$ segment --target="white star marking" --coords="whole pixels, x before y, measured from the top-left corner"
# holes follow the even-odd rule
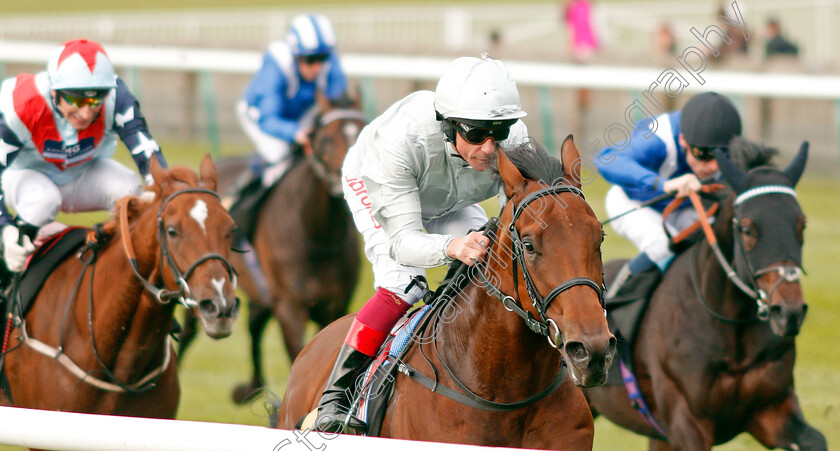
[[[190,216],[198,223],[206,236],[206,231],[205,222],[208,215],[208,209],[206,203],[202,200],[198,200],[194,206],[190,211]]]
[[[152,154],[160,149],[157,143],[153,139],[149,139],[141,132],[137,132],[139,144],[131,151],[132,155],[137,155],[144,152],[146,159],[151,159]]]
[[[124,127],[126,123],[127,123],[135,118],[135,114],[133,105],[123,114],[117,113],[115,116],[115,122],[118,127]]]
[[[7,143],[0,138],[0,163],[5,166],[8,164],[8,156],[13,153],[19,150],[20,148]]]

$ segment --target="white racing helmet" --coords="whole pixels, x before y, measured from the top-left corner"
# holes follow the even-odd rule
[[[336,44],[336,38],[334,30],[330,21],[325,16],[319,15],[299,15],[293,19],[286,39],[294,56],[302,56],[322,54],[331,54]]]
[[[116,87],[116,77],[113,66],[105,51],[99,43],[82,39],[76,39],[65,43],[54,51],[47,65],[48,74],[52,90],[96,90],[111,89]]]
[[[481,58],[463,57],[454,60],[437,84],[434,103],[438,118],[448,122],[456,122],[487,129],[508,127],[527,114],[522,109],[518,90],[507,69],[501,61],[490,58],[486,53]]]

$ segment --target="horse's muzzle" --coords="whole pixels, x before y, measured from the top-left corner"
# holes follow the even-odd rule
[[[569,365],[572,378],[575,384],[582,387],[591,387],[603,384],[606,380],[607,374],[616,352],[616,339],[611,333],[602,339],[589,339],[585,341],[570,341],[565,343],[561,350]]]
[[[783,302],[770,306],[769,311],[769,320],[772,331],[779,337],[792,337],[797,336],[806,317],[808,307],[806,303],[794,304]]]
[[[238,297],[231,300],[211,299],[203,299],[198,302],[197,310],[206,334],[212,338],[223,338],[229,336],[232,332],[234,322],[238,316],[241,302]]]

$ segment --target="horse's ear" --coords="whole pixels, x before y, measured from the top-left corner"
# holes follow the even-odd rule
[[[581,160],[579,152],[573,140],[573,135],[570,134],[565,138],[561,148],[561,159],[563,164],[564,178],[573,186],[580,188],[581,184],[580,174],[581,168]]]
[[[783,171],[788,178],[795,187],[804,171],[808,155],[809,143],[805,140],[802,144],[796,156],[789,166]]]
[[[715,159],[717,160],[718,166],[724,178],[730,185],[732,187],[736,194],[742,193],[746,187],[747,183],[747,173],[734,164],[724,152],[719,149],[715,149],[714,152]]]
[[[200,166],[200,184],[206,188],[216,191],[217,185],[217,169],[209,153],[202,159]]]
[[[332,107],[330,101],[326,95],[322,91],[318,90],[316,93],[316,102],[318,106],[318,110],[323,114],[324,112],[329,111]]]
[[[515,165],[511,161],[500,146],[497,146],[497,157],[499,173],[505,185],[505,192],[509,200],[512,199],[518,194],[524,191],[526,180]]]
[[[161,166],[157,158],[156,154],[153,154],[150,163],[150,173],[152,176],[156,185],[160,186],[167,177],[167,173],[165,169]]]

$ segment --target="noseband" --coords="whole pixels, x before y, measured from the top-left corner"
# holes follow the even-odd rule
[[[191,297],[191,291],[187,280],[196,268],[201,264],[210,260],[220,260],[228,274],[229,280],[234,280],[236,272],[232,265],[220,253],[209,253],[204,255],[191,264],[185,273],[181,272],[173,258],[170,251],[164,222],[162,216],[165,208],[171,200],[180,195],[190,193],[202,193],[211,195],[219,200],[219,195],[214,191],[202,188],[186,188],[172,194],[162,202],[157,215],[158,235],[158,240],[160,248],[160,267],[162,271],[165,259],[179,288],[173,291],[157,287],[140,274],[129,231],[127,211],[127,205],[122,201],[117,205],[120,212],[120,225],[122,242],[128,256],[130,265],[135,275],[146,290],[150,292],[158,303],[166,304],[175,299],[186,308],[194,308],[198,303]]]
[[[482,270],[477,272],[487,292],[500,300],[506,309],[522,317],[529,329],[536,333],[546,336],[551,346],[557,348],[557,337],[561,335],[558,325],[551,319],[547,318],[546,313],[551,304],[559,294],[575,286],[581,285],[590,287],[596,292],[603,309],[605,287],[597,283],[589,277],[576,277],[561,283],[553,288],[546,296],[542,296],[537,289],[525,262],[524,247],[518,231],[515,226],[517,220],[531,203],[544,197],[570,192],[584,199],[583,192],[579,188],[569,185],[554,185],[529,194],[515,207],[510,224],[507,228],[510,234],[512,243],[514,293],[518,293],[518,267],[522,268],[523,277],[529,297],[540,318],[536,318],[528,311],[523,308],[521,303],[510,295],[506,295],[488,281]],[[555,330],[554,336],[549,332],[552,325]]]
[[[703,305],[710,314],[721,321],[732,324],[738,324],[750,321],[767,321],[769,317],[769,300],[775,290],[783,281],[792,282],[798,282],[803,272],[799,266],[781,265],[770,266],[754,271],[746,253],[746,249],[738,226],[740,222],[737,213],[733,214],[733,234],[735,245],[735,251],[740,253],[745,263],[747,272],[746,277],[741,277],[727,260],[721,251],[705,211],[697,194],[691,191],[689,197],[698,214],[703,230],[717,260],[731,282],[747,296],[757,304],[756,317],[745,320],[728,318],[717,313],[708,305],[699,288],[694,272],[691,273],[691,282]],[[735,207],[752,198],[767,194],[785,194],[796,197],[795,190],[785,186],[766,185],[750,189],[736,197],[734,203]],[[761,275],[778,271],[779,278],[768,293],[758,287],[757,280]]]

